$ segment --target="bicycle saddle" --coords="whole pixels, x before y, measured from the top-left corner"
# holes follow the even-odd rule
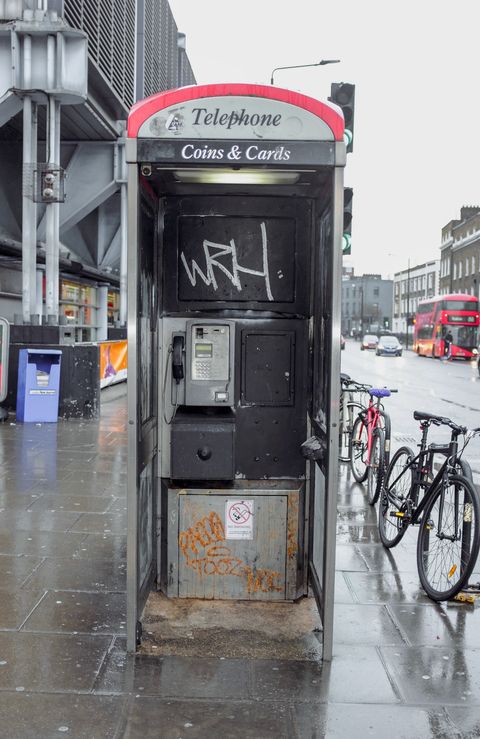
[[[371,396],[380,398],[383,397],[388,397],[391,395],[391,391],[387,388],[372,388],[368,390],[368,391]]]
[[[419,411],[415,410],[413,414],[414,420],[425,421],[435,421],[441,423],[445,423],[443,422],[448,421],[451,419],[446,419],[443,417],[433,414]]]
[[[461,426],[452,421],[451,419],[433,414],[418,411],[414,411],[413,416],[415,420],[424,421],[429,421],[437,425],[445,425],[449,426],[453,430],[462,433],[466,433],[466,427]]]

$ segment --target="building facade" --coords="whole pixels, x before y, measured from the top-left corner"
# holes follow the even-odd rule
[[[480,296],[480,206],[465,206],[461,208],[460,219],[451,221],[442,228],[442,240],[440,248],[440,294],[463,293]]]
[[[105,282],[121,292],[117,323],[124,326],[126,318],[126,186],[124,159],[124,133],[129,110],[135,101],[164,90],[196,83],[186,51],[185,35],[179,32],[167,0],[41,0],[13,0],[0,4],[0,173],[0,269],[0,314],[12,321],[35,325],[46,320],[53,325],[67,317],[60,275],[88,284]],[[64,200],[45,201],[34,194],[35,176],[45,170],[53,170],[66,191]],[[6,279],[11,272],[20,272],[22,281]],[[10,269],[3,280],[2,267]],[[86,80],[80,91],[79,78]]]
[[[384,280],[379,274],[367,274],[355,277],[353,270],[348,273],[344,273],[342,281],[342,333],[346,336],[360,337],[365,333],[370,332],[375,333],[383,329],[390,329],[392,322],[392,280]]]
[[[407,335],[407,325],[409,335],[413,334],[413,327],[409,324],[415,315],[419,301],[438,295],[439,289],[439,276],[440,260],[431,260],[431,261],[410,267],[395,274],[393,284],[393,320],[392,329],[394,333],[403,336]]]

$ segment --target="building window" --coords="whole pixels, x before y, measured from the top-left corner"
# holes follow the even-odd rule
[[[460,261],[458,263],[458,278],[461,279],[463,275],[463,263],[464,262]]]
[[[456,280],[457,278],[457,265],[458,264],[454,263],[453,268],[453,279]]]

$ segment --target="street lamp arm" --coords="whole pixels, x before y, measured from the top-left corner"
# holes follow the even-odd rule
[[[271,79],[270,84],[273,85],[274,83],[274,74],[276,71],[288,69],[293,69],[311,67],[320,66],[328,64],[339,63],[341,60],[322,60],[317,63],[307,64],[288,66],[281,66],[273,69],[271,75]]]

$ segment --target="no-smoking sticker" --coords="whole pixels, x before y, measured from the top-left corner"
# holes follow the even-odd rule
[[[226,500],[225,523],[225,529],[226,539],[238,539],[253,540],[253,528],[254,500]]]

